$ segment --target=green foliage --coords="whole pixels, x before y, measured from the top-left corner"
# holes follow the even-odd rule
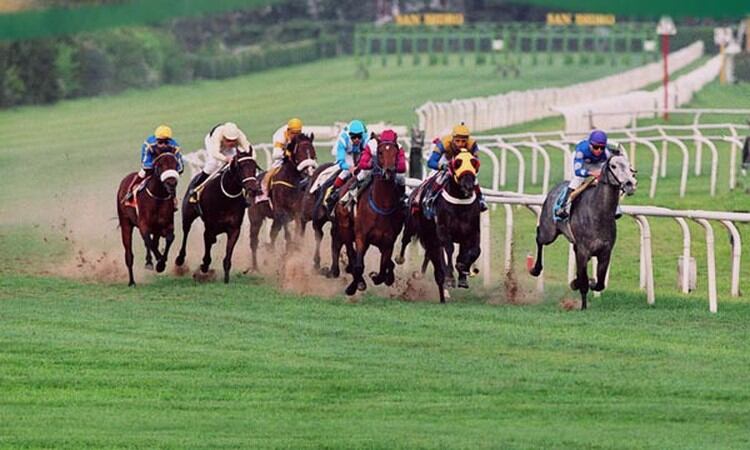
[[[734,65],[735,76],[738,81],[750,82],[750,56],[746,53],[742,53],[734,56]]]
[[[55,59],[55,65],[58,78],[58,83],[61,98],[70,98],[80,92],[81,83],[78,77],[79,69],[79,62],[77,58],[77,49],[72,45],[64,41],[59,43],[57,50],[57,55]]]
[[[2,81],[2,91],[0,94],[3,106],[10,106],[20,104],[26,96],[26,88],[24,83],[19,74],[19,70],[17,66],[11,66],[4,70]]]

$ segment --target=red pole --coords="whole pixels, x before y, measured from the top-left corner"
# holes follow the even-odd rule
[[[664,108],[663,117],[665,121],[668,120],[668,85],[669,79],[668,64],[669,42],[669,34],[662,34],[662,45],[663,67],[663,79],[664,101]]]

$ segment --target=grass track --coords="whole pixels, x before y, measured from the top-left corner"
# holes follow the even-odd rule
[[[207,128],[223,118],[237,120],[255,140],[264,140],[279,123],[300,112],[308,122],[326,123],[362,113],[367,120],[410,121],[411,107],[425,100],[485,94],[505,89],[561,84],[580,73],[550,74],[497,83],[480,74],[466,83],[467,68],[440,68],[441,74],[418,78],[426,68],[375,69],[368,84],[351,81],[352,61],[331,61],[231,80],[167,88],[0,113],[0,129],[10,146],[0,151],[0,254],[0,447],[128,447],[531,448],[747,448],[750,444],[750,402],[746,390],[750,309],[746,299],[728,299],[728,249],[717,227],[720,298],[719,315],[708,315],[705,297],[705,246],[696,227],[693,250],[699,264],[699,291],[688,296],[675,295],[677,226],[667,221],[653,222],[657,305],[649,309],[637,287],[636,226],[622,222],[609,290],[584,314],[562,312],[556,303],[564,293],[565,246],[560,244],[548,252],[546,278],[550,284],[543,303],[521,307],[488,304],[486,290],[459,293],[448,306],[387,300],[369,295],[354,303],[285,294],[257,277],[234,276],[230,285],[195,285],[192,280],[161,276],[134,290],[118,284],[76,282],[38,274],[41,265],[66,259],[73,248],[66,240],[50,238],[48,216],[88,216],[87,202],[110,204],[118,177],[135,167],[140,139],[165,116],[187,148],[194,148]],[[750,207],[747,197],[720,186],[719,198],[708,198],[707,175],[690,181],[688,199],[679,200],[675,178],[661,179],[656,204],[710,209]],[[713,84],[695,98],[694,105],[739,107],[750,98],[748,84],[723,89]],[[533,239],[531,214],[518,210],[515,235],[518,265]],[[493,267],[500,268],[503,213],[493,213]],[[629,202],[646,203],[647,182]],[[743,290],[750,293],[748,264],[743,267]],[[59,171],[63,179],[40,183]],[[99,227],[101,210],[91,220]]]

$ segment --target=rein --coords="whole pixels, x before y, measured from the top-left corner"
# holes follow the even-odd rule
[[[169,169],[158,174],[158,178],[162,184],[166,179],[171,178],[179,178],[179,173],[173,169]],[[174,198],[175,194],[170,194],[165,197],[160,197],[154,194],[148,187],[147,184],[144,189],[148,196],[155,200],[159,201],[163,201],[170,200]],[[154,160],[152,164],[156,164],[162,157],[168,156],[172,157],[175,161],[179,162],[176,155],[170,152],[160,153]]]
[[[240,190],[237,194],[232,194],[227,191],[224,185],[224,179],[227,173],[231,170],[231,165],[229,170],[223,170],[220,180],[220,187],[223,194],[227,197],[231,199],[237,198],[243,195],[245,191],[244,187],[242,187],[246,181],[257,179],[255,176],[246,177],[240,181],[241,186]],[[236,163],[239,167],[239,163],[248,160],[254,160],[253,156],[245,156],[237,159]]]

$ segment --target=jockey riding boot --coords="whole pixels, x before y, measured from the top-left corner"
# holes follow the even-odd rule
[[[573,191],[573,189],[567,188],[565,194],[562,200],[562,206],[558,209],[557,213],[557,217],[561,219],[565,219],[569,217],[571,208],[571,203],[569,200],[570,195]]]
[[[406,193],[406,186],[401,184],[398,184],[397,191],[399,195],[399,201],[404,207],[408,207],[409,198],[407,194]]]
[[[351,204],[355,203],[358,199],[359,193],[360,188],[363,183],[359,179],[355,179],[355,180],[349,189],[347,193],[340,201],[345,204]]]
[[[488,210],[488,207],[487,203],[479,186],[477,185],[475,188],[477,195],[479,199],[480,212],[484,212]]]
[[[198,187],[207,179],[209,175],[202,171],[201,171],[196,179],[191,183],[191,187],[189,196],[188,201],[190,203],[198,203],[198,193],[196,189]]]
[[[327,198],[325,199],[326,213],[330,217],[333,213],[334,208],[339,199],[339,193],[338,188],[331,186],[331,191]]]
[[[133,179],[127,189],[126,194],[122,200],[122,203],[129,206],[131,205],[134,206],[134,189],[146,178],[139,175],[141,174],[137,174]]]
[[[619,204],[618,203],[615,213],[615,219],[619,219],[622,217],[623,213],[623,212]]]

